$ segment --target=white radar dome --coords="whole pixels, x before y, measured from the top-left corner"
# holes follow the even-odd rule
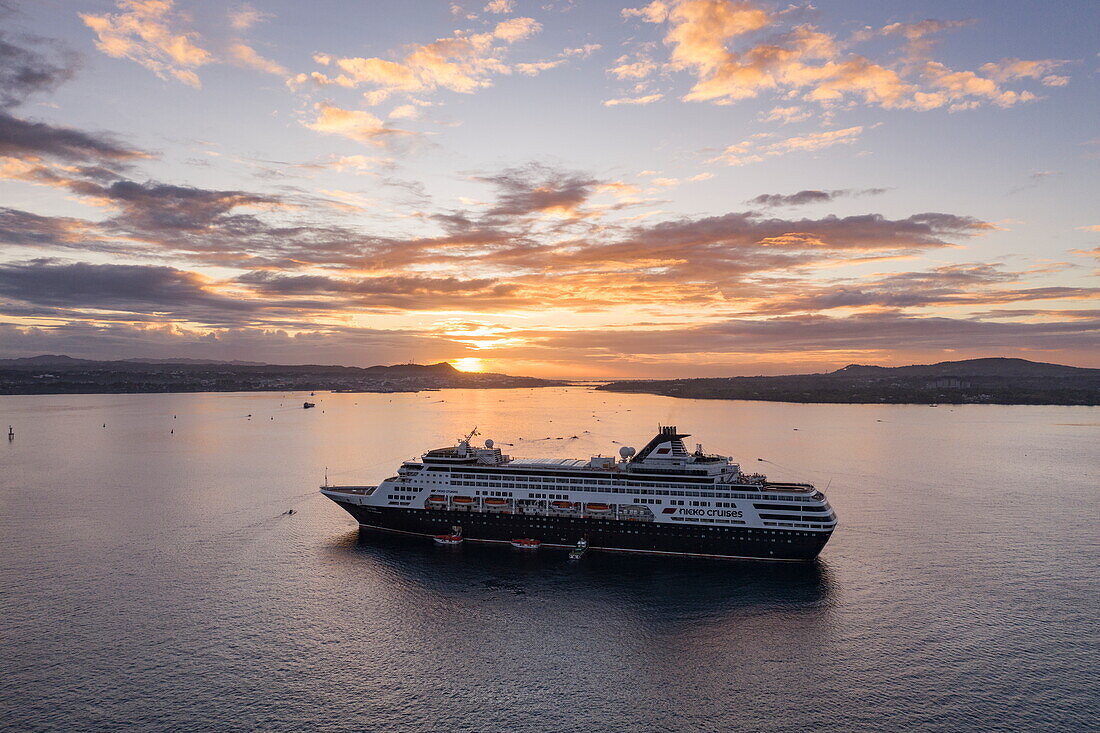
[[[636,452],[634,447],[622,446],[619,451],[620,456],[624,459],[628,459],[634,456]]]
[[[486,439],[485,443],[485,447],[491,450],[494,446],[494,441],[491,439]]]

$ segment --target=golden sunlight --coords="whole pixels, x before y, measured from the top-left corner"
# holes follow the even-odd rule
[[[481,372],[483,369],[483,359],[475,357],[467,357],[454,360],[450,362],[457,370],[464,372]]]

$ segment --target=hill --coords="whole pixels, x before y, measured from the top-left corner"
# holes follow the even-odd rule
[[[852,364],[832,372],[796,375],[666,380],[636,380],[612,382],[597,389],[621,392],[639,392],[698,399],[736,399],[799,402],[850,403],[964,403],[1100,405],[1100,370],[1009,358],[983,358],[897,367]]]
[[[0,394],[97,393],[324,390],[390,392],[450,388],[497,388],[555,386],[563,382],[502,374],[460,372],[449,363],[380,365],[363,368],[333,365],[278,365],[250,362],[183,359],[132,359],[105,361],[78,359],[62,355],[42,355],[30,357],[0,360]]]

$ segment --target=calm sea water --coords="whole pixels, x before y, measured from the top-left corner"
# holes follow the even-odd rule
[[[620,731],[1085,730],[1099,726],[1100,609],[1100,408],[863,406],[696,401],[571,389],[448,391],[415,395],[317,394],[318,409],[301,410],[302,394],[235,394],[0,397],[0,423],[16,427],[16,440],[0,445],[0,726],[17,730],[245,730]],[[316,492],[327,465],[333,482],[372,483],[392,474],[400,460],[449,443],[474,426],[515,455],[584,457],[646,442],[659,422],[676,425],[715,452],[733,453],[749,468],[826,487],[841,524],[817,563],[794,565],[590,554],[574,565],[556,550],[531,555],[500,547],[437,548],[421,539],[360,536],[350,516]]]

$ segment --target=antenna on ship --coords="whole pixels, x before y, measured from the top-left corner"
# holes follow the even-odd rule
[[[325,466],[324,471],[324,486],[327,488],[329,485],[328,475],[327,470],[327,466]]]
[[[8,437],[9,441],[13,441],[15,436],[13,426],[9,425]]]

